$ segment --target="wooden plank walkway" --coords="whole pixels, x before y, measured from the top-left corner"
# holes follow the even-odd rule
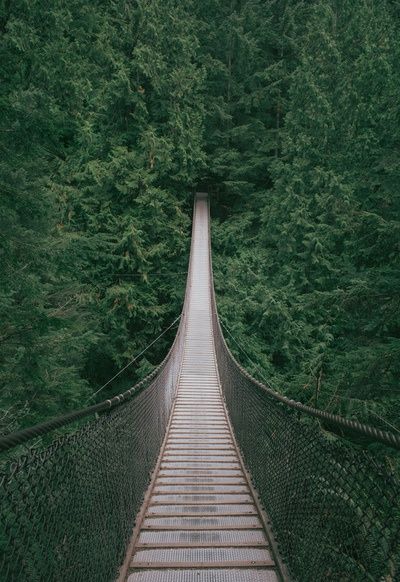
[[[221,393],[215,356],[211,319],[209,253],[208,203],[206,198],[198,194],[195,208],[188,303],[188,312],[183,361],[172,416],[156,470],[142,509],[136,521],[136,527],[126,563],[128,567],[122,574],[120,580],[131,582],[276,582],[281,579],[262,520],[262,516],[236,445]]]

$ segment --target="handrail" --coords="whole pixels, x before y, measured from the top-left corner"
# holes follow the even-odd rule
[[[0,453],[4,452],[26,442],[30,439],[45,435],[53,430],[60,428],[73,422],[94,414],[108,411],[120,405],[139,393],[151,380],[157,376],[169,359],[174,347],[177,335],[175,336],[174,342],[165,358],[153,371],[131,388],[110,399],[105,400],[97,404],[77,410],[67,414],[58,416],[39,424],[17,431],[8,434],[0,438]],[[182,315],[177,319],[181,319]]]
[[[318,419],[323,420],[339,428],[343,428],[351,431],[359,435],[366,436],[373,440],[394,448],[400,451],[400,437],[390,431],[385,431],[370,425],[365,424],[358,421],[349,419],[320,410],[289,398],[279,393],[255,378],[236,360],[228,346],[222,330],[221,324],[218,313],[214,284],[212,264],[211,239],[211,232],[209,237],[210,269],[211,283],[210,287],[212,308],[215,314],[219,333],[222,339],[225,348],[232,361],[242,375],[253,383],[257,388],[266,393],[274,399],[293,409]],[[210,199],[208,205],[210,213]],[[209,218],[209,230],[211,221]]]
[[[0,453],[5,452],[34,438],[44,435],[78,420],[94,414],[109,411],[124,403],[128,400],[135,396],[156,377],[167,363],[172,354],[181,330],[180,328],[185,325],[184,317],[188,299],[188,295],[191,282],[191,272],[192,252],[190,252],[187,274],[187,281],[185,295],[181,314],[175,319],[174,323],[179,320],[180,324],[171,347],[163,361],[147,376],[132,387],[124,392],[117,395],[110,399],[107,399],[97,404],[79,409],[63,415],[60,415],[42,423],[17,431],[8,434],[0,437]],[[195,220],[196,204],[194,204],[193,217],[193,229],[195,224]],[[190,251],[192,251],[193,245],[193,238],[192,236]]]

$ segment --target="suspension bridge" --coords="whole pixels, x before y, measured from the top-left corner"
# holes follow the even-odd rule
[[[191,252],[184,305],[174,343],[163,363],[139,384],[112,399],[0,438],[4,459],[1,470],[0,579],[5,581],[48,582],[243,582],[394,581],[400,579],[400,492],[398,476],[400,438],[396,435],[289,400],[251,377],[235,360],[224,341],[216,307],[211,264],[208,196],[199,192],[195,198]],[[379,443],[380,456],[369,452],[365,444]]]

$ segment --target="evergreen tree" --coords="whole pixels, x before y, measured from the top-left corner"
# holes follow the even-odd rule
[[[197,43],[191,2],[139,2],[129,5],[119,0],[111,4],[98,0],[89,5],[76,0],[67,5],[59,0],[49,6],[38,0],[33,2],[19,1],[5,6],[2,16],[1,57],[3,78],[1,131],[3,155],[0,170],[3,193],[1,204],[3,270],[0,297],[2,350],[1,369],[3,428],[5,432],[86,403],[93,392],[140,351],[179,314],[183,295],[184,277],[187,261],[189,227],[187,197],[205,160],[202,151],[202,72],[195,59]],[[161,360],[171,340],[170,334],[135,365],[140,365],[122,380],[130,384]],[[118,392],[122,387],[114,384],[101,397]]]
[[[398,375],[399,369],[399,230],[398,161],[399,13],[397,3],[341,0],[232,0],[226,1],[158,0],[71,2],[54,1],[50,6],[40,0],[3,1],[0,16],[1,98],[0,225],[0,340],[1,428],[5,432],[86,403],[94,391],[145,347],[178,315],[183,297],[190,228],[191,193],[198,184],[212,192],[215,279],[221,316],[247,354],[236,352],[251,371],[294,398],[334,412],[355,416],[373,424],[399,425]],[[112,384],[97,397],[111,396],[146,373],[163,357],[172,340],[173,330],[137,362],[117,385]]]
[[[244,336],[252,359],[262,363],[262,373],[272,384],[295,398],[331,411],[355,416],[373,424],[398,425],[399,414],[397,377],[398,373],[399,325],[396,292],[398,288],[398,195],[394,186],[398,170],[396,151],[399,129],[395,95],[398,91],[397,26],[390,4],[376,5],[366,0],[356,7],[349,2],[334,3],[326,0],[287,9],[289,43],[295,62],[284,101],[286,110],[280,134],[281,155],[269,162],[265,179],[274,183],[267,196],[252,200],[252,207],[261,211],[261,229],[257,226],[251,238],[249,233],[258,220],[235,216],[218,230],[217,239],[224,241],[222,250],[233,257],[224,267],[222,311],[230,315],[230,324],[240,341]],[[246,306],[232,311],[230,303]],[[252,370],[260,376],[259,367]]]

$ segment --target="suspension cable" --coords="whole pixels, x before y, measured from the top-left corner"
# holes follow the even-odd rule
[[[152,346],[169,330],[180,320],[181,316],[180,314],[170,325],[166,328],[149,344],[138,354],[112,377],[90,396],[88,402],[91,400],[107,386],[120,375],[135,362],[137,361],[139,357],[143,355]]]
[[[267,381],[261,369],[248,354],[232,334],[225,323],[219,315],[219,318],[222,326],[229,335],[233,341],[236,345],[247,358],[252,365],[253,365],[260,375],[260,378],[270,387],[278,393],[279,391],[269,380]],[[390,427],[397,432],[400,433],[400,430],[395,426],[379,415],[371,409],[368,405],[367,401],[361,399],[357,399],[349,397],[345,397],[338,395],[333,396],[342,400],[349,401],[356,401],[361,402],[366,405],[366,409],[373,415],[379,419],[385,424]],[[324,412],[321,409],[314,409],[319,411]]]
[[[51,419],[40,424],[35,425],[22,430],[10,433],[0,438],[0,453],[4,452],[33,438],[41,436],[51,431],[93,414],[107,411],[118,406],[135,395],[151,382],[157,375],[170,356],[175,345],[176,337],[174,342],[168,353],[162,362],[148,375],[134,386],[122,393],[110,399],[105,400],[97,404],[73,411],[69,413]],[[183,311],[169,327],[170,328],[180,319],[185,315]],[[155,338],[154,343],[160,338]],[[166,328],[163,333],[167,332]]]
[[[373,426],[362,423],[357,420],[350,419],[321,410],[312,407],[291,399],[275,390],[252,376],[236,359],[230,350],[222,333],[222,324],[220,320],[216,308],[215,293],[213,299],[215,314],[218,322],[220,326],[219,331],[223,343],[228,354],[243,376],[259,389],[267,393],[276,400],[293,409],[323,421],[339,428],[368,437],[400,450],[400,436],[392,432],[382,430]]]
[[[278,390],[270,381],[266,379],[262,370],[259,365],[254,362],[254,361],[239,343],[228,328],[226,324],[219,315],[219,319],[222,326],[229,335],[233,341],[236,345],[246,357],[251,364],[253,365],[260,375],[260,378],[269,386],[278,392]]]

